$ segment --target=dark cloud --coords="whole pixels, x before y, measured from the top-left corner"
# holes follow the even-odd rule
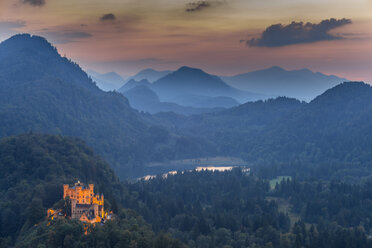
[[[345,37],[328,33],[331,31],[331,30],[351,23],[351,19],[345,19],[345,18],[336,20],[335,18],[324,20],[317,24],[312,23],[308,22],[304,24],[303,22],[293,22],[288,25],[277,24],[269,26],[262,34],[260,38],[254,38],[246,41],[247,45],[251,46],[270,47],[277,47],[305,43],[310,43],[320,41],[325,41],[342,39]]]
[[[111,13],[106,13],[108,14],[105,14],[100,17],[100,21],[111,21],[116,20],[116,16],[115,15]]]
[[[211,3],[207,1],[198,1],[196,2],[192,2],[187,4],[186,7],[185,11],[188,12],[192,12],[201,10],[206,8],[211,7]]]
[[[78,41],[79,39],[83,39],[92,37],[92,34],[86,32],[67,30],[63,30],[65,31],[46,31],[39,33],[39,35],[44,36],[53,43],[56,44],[64,44]]]
[[[45,5],[46,1],[45,3],[45,0],[21,0],[23,4],[28,4],[34,6],[40,6],[38,7]]]

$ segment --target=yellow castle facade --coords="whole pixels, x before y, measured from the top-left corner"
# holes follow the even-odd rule
[[[104,195],[94,194],[94,184],[90,184],[87,186],[79,181],[72,186],[65,184],[63,186],[63,200],[70,199],[71,205],[71,218],[79,220],[86,223],[96,223],[103,222],[107,219],[111,219],[112,215],[104,211]],[[57,210],[53,209],[48,209],[47,214],[48,218],[52,220],[58,218],[67,218],[66,214],[60,209]]]
[[[69,198],[71,202],[71,219],[78,219],[83,222],[95,223],[100,222],[105,218],[104,203],[104,196],[102,195],[94,194],[94,185],[89,183],[88,187],[79,181],[71,187],[67,184],[63,185],[63,199]]]

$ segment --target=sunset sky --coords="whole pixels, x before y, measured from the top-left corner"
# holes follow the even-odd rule
[[[0,0],[0,40],[4,40],[13,34],[25,32],[44,36],[56,46],[61,54],[71,58],[85,69],[93,69],[100,72],[115,71],[123,75],[133,74],[142,69],[150,67],[156,69],[175,69],[184,65],[201,68],[210,73],[221,75],[231,75],[277,65],[289,69],[307,68],[329,74],[334,74],[354,80],[363,80],[372,82],[372,0],[224,0],[207,0],[203,1],[181,0],[107,0],[103,1],[89,0]]]

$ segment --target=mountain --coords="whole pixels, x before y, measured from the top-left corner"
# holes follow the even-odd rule
[[[121,178],[131,177],[142,171],[141,166],[147,161],[176,157],[185,151],[186,156],[200,154],[198,141],[171,135],[164,128],[147,125],[137,111],[131,108],[126,98],[118,92],[104,92],[98,88],[83,70],[75,63],[66,58],[61,57],[53,46],[42,37],[25,34],[14,36],[0,44],[0,137],[29,132],[40,132],[78,137],[82,139],[109,162]],[[161,155],[166,152],[166,156]]]
[[[178,114],[187,115],[198,114],[216,111],[221,110],[221,109],[213,107],[209,108],[208,107],[204,108],[196,108],[184,106],[179,105],[175,103],[165,102],[160,102],[159,98],[156,93],[144,84],[142,85],[136,86],[122,93],[129,101],[130,105],[134,108],[140,111],[147,112],[153,114],[161,112],[173,112]]]
[[[199,69],[187,67],[182,67],[177,70],[156,81],[152,84],[152,88],[158,95],[161,101],[174,102],[186,106],[195,106],[195,98],[207,100],[208,98],[219,97],[228,97],[241,102],[258,99],[263,96],[261,95],[240,91],[228,85],[216,76],[210,75]],[[197,107],[203,107],[201,104]]]
[[[180,95],[176,101],[172,98],[172,101],[160,101],[160,100],[156,92],[156,85],[152,84],[146,79],[138,81],[131,79],[117,91],[120,92],[127,97],[132,106],[136,109],[147,112],[152,113],[165,112],[172,111],[176,113],[188,115],[193,114],[197,114],[216,111],[223,108],[227,108],[239,105],[239,102],[230,97],[219,96],[215,97],[210,97],[195,95]],[[154,95],[156,95],[156,100],[154,99]],[[151,97],[147,98],[151,93]],[[161,89],[160,92],[164,92]]]
[[[142,70],[133,76],[130,77],[127,81],[127,82],[132,79],[138,81],[140,81],[144,79],[148,80],[149,82],[153,82],[165,76],[170,73],[172,72],[168,70],[160,71],[159,71],[149,68],[147,69]]]
[[[138,86],[145,86],[149,88],[151,88],[151,83],[146,79],[144,79],[137,81],[135,79],[131,79],[128,81],[117,90],[122,93],[123,93],[129,90]]]
[[[118,90],[125,82],[124,78],[115,72],[111,72],[103,74],[101,74],[92,70],[88,70],[87,72],[97,84],[97,86],[101,89],[105,91],[109,91]]]
[[[313,72],[307,69],[295,70],[285,70],[279,67],[275,66],[270,68],[251,72],[230,77],[220,77],[226,82],[232,86],[242,90],[250,91],[268,95],[285,96],[307,101],[311,100],[322,93],[326,90],[342,82],[347,81],[346,79],[331,75],[330,76],[317,72]]]

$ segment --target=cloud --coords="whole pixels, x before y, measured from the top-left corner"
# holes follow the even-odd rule
[[[198,1],[196,2],[192,2],[187,4],[186,7],[185,11],[188,12],[192,12],[201,10],[206,8],[211,7],[211,3],[207,1]]]
[[[92,37],[92,34],[85,32],[79,31],[65,30],[63,31],[46,31],[38,33],[39,35],[44,36],[54,44],[64,44],[78,41],[78,40]]]
[[[246,44],[250,46],[269,47],[278,47],[296,44],[317,42],[318,41],[324,41],[344,39],[343,35],[341,36],[328,33],[333,29],[349,24],[351,24],[351,20],[345,18],[336,20],[335,18],[324,20],[317,24],[312,23],[308,22],[304,24],[303,22],[293,22],[287,25],[277,24],[272,25],[267,28],[262,34],[260,38],[253,38],[246,41]]]
[[[186,6],[185,11],[188,12],[194,12],[203,10],[209,8],[213,7],[226,3],[226,0],[201,0],[203,1],[199,1],[191,2],[187,3]]]
[[[18,21],[0,21],[0,32],[3,33],[10,33],[17,32],[17,29],[20,28],[21,28],[26,26],[26,22],[21,20],[16,20]]]
[[[112,21],[116,20],[116,16],[115,15],[111,13],[106,13],[108,14],[105,14],[100,17],[100,21]]]
[[[42,6],[46,4],[45,0],[22,0],[20,1],[24,4],[28,4],[32,6],[36,6],[38,7]]]

